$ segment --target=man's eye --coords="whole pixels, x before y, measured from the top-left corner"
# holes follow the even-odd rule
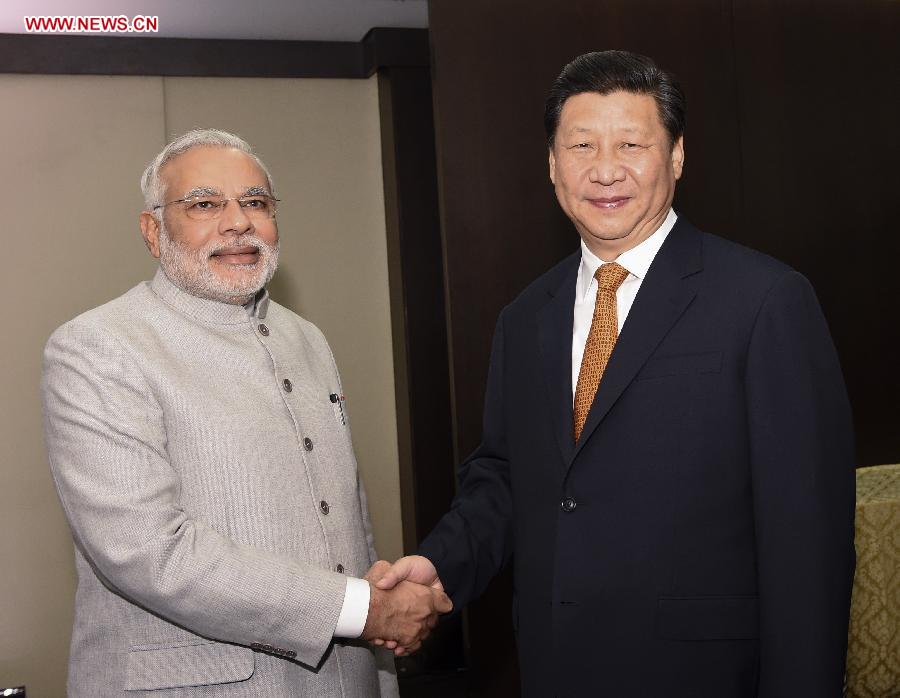
[[[220,202],[212,199],[197,199],[190,204],[189,208],[200,211],[210,211],[215,209],[220,206]]]
[[[590,148],[590,144],[588,143],[577,143],[570,147],[575,150],[582,150]]]
[[[626,149],[636,149],[640,147],[639,144],[633,143],[623,143],[623,148]]]
[[[263,197],[254,197],[248,198],[241,199],[241,203],[242,207],[252,209],[259,209],[261,210],[267,208],[268,204],[268,200]]]

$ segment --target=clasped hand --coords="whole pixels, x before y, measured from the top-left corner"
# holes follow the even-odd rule
[[[361,637],[373,644],[391,649],[399,656],[415,652],[437,623],[438,616],[452,611],[452,603],[445,593],[435,568],[427,558],[420,556],[408,556],[400,559],[392,565],[384,560],[375,563],[364,577],[370,584],[371,591],[368,617]]]

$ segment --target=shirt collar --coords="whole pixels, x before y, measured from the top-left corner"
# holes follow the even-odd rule
[[[642,280],[648,271],[655,257],[675,223],[678,215],[670,208],[666,217],[660,227],[646,239],[636,246],[622,253],[615,261],[628,271],[630,275]],[[583,297],[589,290],[596,270],[604,262],[591,252],[582,239],[581,244],[582,256],[580,265],[577,292],[579,298]]]
[[[199,321],[211,324],[242,324],[255,319],[264,319],[268,308],[269,298],[267,290],[262,288],[246,305],[235,305],[194,296],[174,284],[160,267],[148,286],[162,300],[177,310]]]

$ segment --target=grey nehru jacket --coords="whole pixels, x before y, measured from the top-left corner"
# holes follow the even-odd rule
[[[69,673],[69,696],[271,696],[362,697],[398,694],[391,655],[358,642],[334,640],[333,633],[343,601],[347,574],[361,577],[375,558],[366,502],[341,407],[328,396],[343,393],[331,351],[319,329],[261,294],[245,308],[198,298],[176,288],[160,270],[154,279],[60,327],[48,341],[44,358],[43,391],[46,439],[53,477],[73,534],[78,581]]]

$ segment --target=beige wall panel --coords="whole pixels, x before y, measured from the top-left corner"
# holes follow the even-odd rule
[[[3,135],[3,155],[0,161],[0,187],[5,193],[2,240],[7,257],[0,280],[0,292],[10,315],[4,335],[4,359],[0,364],[0,398],[3,402],[3,418],[0,422],[0,566],[0,688],[26,683],[29,696],[63,697],[74,591],[74,571],[71,539],[50,479],[42,438],[39,390],[41,350],[51,331],[62,322],[121,293],[149,275],[155,266],[141,243],[136,220],[141,201],[137,181],[146,159],[163,144],[162,80],[157,78],[0,75],[0,131]]]
[[[340,371],[352,424],[354,445],[367,492],[379,555],[392,559],[402,554],[396,415],[394,393],[377,84],[375,77],[368,80],[208,78],[165,78],[167,136],[171,138],[195,127],[215,127],[235,132],[247,140],[261,156],[273,174],[279,197],[283,199],[278,215],[282,244],[281,265],[270,288],[273,298],[318,325],[330,342]]]

